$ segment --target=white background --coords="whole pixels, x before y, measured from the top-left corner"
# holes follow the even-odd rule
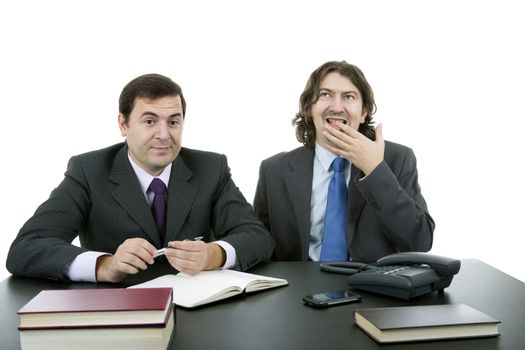
[[[170,76],[182,86],[188,104],[183,145],[227,154],[234,179],[250,203],[253,199],[260,161],[276,153],[299,146],[290,122],[297,110],[299,96],[311,72],[327,60],[346,60],[361,67],[374,89],[378,108],[376,120],[383,123],[384,138],[412,147],[418,159],[420,185],[437,225],[432,253],[459,258],[478,258],[525,282],[522,259],[524,191],[523,151],[525,58],[523,50],[524,14],[519,1],[282,1],[55,1],[4,1],[0,6],[0,93],[1,211],[0,255],[3,266],[9,246],[21,226],[61,180],[70,156],[123,141],[117,128],[118,96],[123,86],[137,75],[154,72]],[[0,279],[10,274],[0,265]]]

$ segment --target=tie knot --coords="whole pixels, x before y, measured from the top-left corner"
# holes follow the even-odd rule
[[[156,194],[165,194],[166,192],[166,187],[163,181],[158,178],[154,178],[151,183],[149,187],[149,190],[153,191]]]
[[[337,157],[333,160],[332,165],[332,169],[336,172],[342,172],[345,168],[347,166],[348,162],[345,158],[341,157]]]

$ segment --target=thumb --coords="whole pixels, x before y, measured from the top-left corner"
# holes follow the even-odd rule
[[[384,142],[383,136],[382,133],[382,124],[378,124],[376,128],[375,129],[375,134],[376,142]]]

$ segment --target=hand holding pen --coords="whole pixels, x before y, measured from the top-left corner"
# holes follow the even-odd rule
[[[202,241],[203,237],[195,237],[197,238],[180,241],[172,241],[168,242],[168,246],[164,251],[164,255],[171,266],[180,272],[184,272],[190,274],[195,274],[204,270],[214,270],[223,266],[226,260],[226,253],[222,247],[215,242],[205,243],[207,242]]]
[[[165,255],[165,252],[166,248],[162,248],[158,250],[154,256],[154,258]],[[203,238],[203,236],[198,236],[193,239],[195,241],[201,241]],[[189,239],[185,239],[184,241],[189,241]]]

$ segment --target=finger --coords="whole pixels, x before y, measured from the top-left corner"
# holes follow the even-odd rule
[[[202,241],[195,241],[185,240],[183,241],[172,241],[168,242],[168,247],[184,250],[191,251],[203,251],[206,247],[206,243]]]
[[[116,268],[117,271],[127,274],[135,274],[142,270],[132,265],[122,262],[118,262]]]
[[[382,124],[378,124],[376,128],[375,127],[375,131],[376,143],[377,141],[381,142],[385,142],[384,141],[382,133]]]
[[[116,255],[112,257],[110,266],[108,272],[109,273],[114,276],[119,276],[123,277],[126,275],[132,274],[136,274],[139,270],[138,268],[134,266],[129,264],[121,259],[122,257],[120,256],[116,256]],[[122,278],[118,278],[119,281]]]
[[[183,259],[171,258],[172,264],[177,270],[182,271],[191,271],[195,269],[196,263],[191,261],[185,260]]]
[[[194,261],[198,260],[201,255],[203,255],[203,250],[205,247],[205,242],[183,241],[173,241],[168,243],[168,247],[165,252],[166,256],[180,259]],[[204,248],[200,247],[204,245]]]
[[[348,137],[353,139],[355,138],[359,138],[362,134],[357,130],[353,128],[351,123],[349,124],[344,124],[342,123],[338,125],[338,129],[329,124],[326,125],[326,129],[329,130],[329,129],[334,131],[334,132],[334,136],[341,137],[340,135],[344,135]],[[335,131],[337,131],[341,133],[342,134],[337,134]]]
[[[128,242],[124,247],[124,251],[136,257],[142,261],[152,264],[154,263],[154,257],[156,252],[156,248],[148,242],[144,240],[141,239],[137,240],[133,240]]]
[[[194,262],[202,261],[204,254],[202,251],[192,251],[173,248],[169,256],[170,257],[177,259]]]
[[[128,240],[123,243],[116,251],[115,256],[116,261],[120,261],[142,269],[146,266],[145,261],[151,264],[154,262],[153,257],[145,248],[138,244],[137,240]]]
[[[154,263],[154,259],[156,255],[157,249],[153,247],[153,249],[147,249],[143,247],[141,248],[137,256],[142,260],[148,263],[148,264],[152,264]]]
[[[177,270],[193,274],[202,271],[208,258],[208,244],[203,242],[185,241],[173,241],[168,244],[170,248],[166,249],[166,255],[169,262]]]
[[[383,142],[384,141],[382,133],[382,124],[378,124],[375,128],[374,130],[375,134],[375,138],[377,142],[378,141]]]
[[[125,240],[119,247],[118,250],[123,251],[130,252],[139,256],[145,261],[151,264],[155,261],[153,259],[157,251],[156,247],[146,240],[142,238],[133,238]]]
[[[194,262],[173,258],[169,258],[168,260],[173,267],[178,271],[186,273],[193,275],[200,271],[197,264]]]
[[[335,150],[337,155],[342,155],[339,153],[347,151],[348,149],[352,148],[353,141],[347,137],[348,136],[344,134],[339,131],[335,131],[332,133],[327,131],[323,131],[323,133],[328,141]]]
[[[139,270],[139,269],[120,260],[120,256],[115,255],[108,257],[101,262],[103,266],[104,271],[107,275],[110,281],[114,282],[122,280],[126,276],[132,274],[136,274]]]
[[[135,254],[128,252],[124,253],[124,254],[117,256],[119,263],[127,265],[137,269],[144,270],[148,269],[145,260]],[[123,267],[124,265],[120,266]]]
[[[149,254],[153,256],[154,256],[157,250],[157,248],[151,244],[151,243],[146,240],[141,238],[136,238],[138,239],[133,239],[133,242],[144,249]]]

